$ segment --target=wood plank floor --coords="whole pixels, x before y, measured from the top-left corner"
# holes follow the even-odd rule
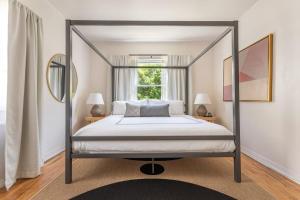
[[[242,169],[243,173],[249,177],[261,187],[273,195],[276,199],[283,200],[295,200],[300,199],[300,185],[293,182],[279,174],[264,166],[245,155],[242,155]],[[18,181],[8,192],[4,189],[0,189],[0,200],[27,200],[31,198],[34,194],[39,192],[39,191],[50,183],[64,171],[64,154],[62,153],[57,156],[46,163],[42,170],[43,171],[42,175],[34,179],[23,179]],[[232,163],[230,158],[221,158],[219,159],[224,159],[228,162]]]

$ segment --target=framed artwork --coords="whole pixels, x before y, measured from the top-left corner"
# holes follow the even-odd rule
[[[272,102],[272,80],[273,40],[273,34],[271,34],[266,37],[247,47],[239,52],[239,65],[240,71],[239,75],[240,97],[240,101],[267,102]],[[223,101],[232,101],[232,57],[226,58],[223,63]]]

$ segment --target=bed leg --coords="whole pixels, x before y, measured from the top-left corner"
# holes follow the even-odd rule
[[[154,158],[152,158],[152,164],[151,162],[152,168],[152,174],[155,174],[155,169]]]
[[[241,165],[240,152],[235,152],[234,161],[234,178],[235,182],[240,183],[241,181]]]
[[[65,184],[71,184],[72,182],[72,160],[71,155],[66,155],[65,162]]]

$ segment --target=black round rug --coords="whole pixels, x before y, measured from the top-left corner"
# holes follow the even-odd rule
[[[208,188],[189,183],[174,180],[160,179],[139,179],[135,180],[132,180],[121,182],[116,183],[101,187],[87,192],[73,198],[72,200],[135,200],[233,200],[235,199],[224,194]]]

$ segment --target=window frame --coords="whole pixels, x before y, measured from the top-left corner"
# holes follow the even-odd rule
[[[163,82],[162,69],[160,72],[160,78],[161,76],[160,84],[148,84],[150,85],[144,84],[139,84],[140,79],[139,78],[138,71],[141,69],[147,69],[142,67],[144,66],[145,67],[150,70],[153,69],[151,68],[148,67],[153,67],[154,70],[166,66],[167,63],[166,56],[140,56],[136,58],[136,63],[138,67],[136,71],[136,75],[137,79],[136,83],[137,83],[136,87],[137,91],[137,99],[141,100],[143,100],[138,98],[139,95],[138,94],[139,88],[151,88],[160,87],[160,99],[162,99],[162,91],[166,86]],[[160,65],[157,64],[162,64]]]

